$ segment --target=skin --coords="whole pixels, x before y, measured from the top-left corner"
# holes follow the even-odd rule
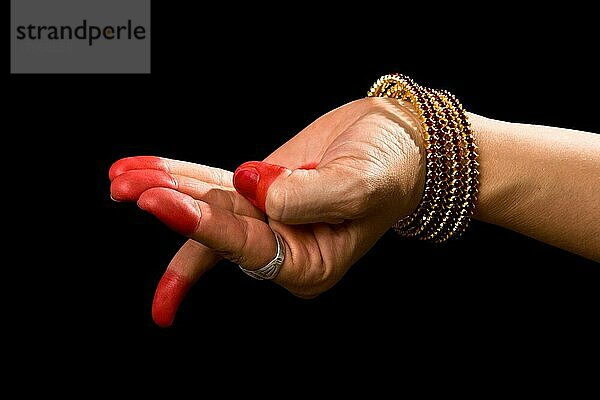
[[[117,161],[110,170],[111,194],[116,200],[133,201],[175,230],[190,238],[171,262],[157,290],[153,307],[153,317],[159,326],[171,325],[177,308],[190,286],[223,257],[250,269],[260,268],[272,259],[276,249],[273,230],[281,234],[286,248],[285,262],[274,281],[299,297],[311,298],[329,289],[396,221],[412,212],[420,201],[424,178],[421,135],[417,117],[410,106],[392,99],[370,98],[349,103],[321,117],[262,161],[241,164],[235,173],[201,165],[155,157],[133,157]],[[577,131],[496,121],[470,114],[479,149],[480,173],[480,193],[474,218],[505,227],[600,262],[600,136]]]
[[[510,229],[596,261],[600,261],[600,135],[567,129],[503,122],[472,115],[470,119],[477,134],[476,139],[480,148],[480,194],[475,218]]]
[[[285,173],[286,168],[284,167],[263,162],[247,162],[240,166],[235,172],[233,180],[236,190],[256,207],[265,213],[266,203],[266,199],[268,190],[272,184],[281,174]]]
[[[173,177],[168,172],[159,170],[149,169],[133,169],[119,175],[112,181],[111,188],[111,196],[116,201],[136,201],[141,197],[142,193],[152,187],[164,187],[173,189],[177,189],[177,183]]]
[[[168,269],[162,277],[157,287],[156,294],[153,300],[152,309],[152,317],[156,324],[161,327],[168,327],[172,325],[178,308],[193,284],[193,282],[185,277],[177,273],[172,269]]]

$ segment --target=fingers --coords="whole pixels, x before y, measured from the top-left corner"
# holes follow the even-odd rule
[[[201,201],[197,201],[186,195],[171,189],[163,188],[152,188],[142,194],[138,202],[139,207],[155,216],[170,227],[213,250],[217,254],[250,270],[255,270],[264,266],[274,258],[277,248],[273,227],[282,236],[285,255],[284,261],[279,272],[274,281],[300,297],[313,297],[326,290],[339,280],[348,267],[370,247],[381,233],[378,231],[365,236],[351,228],[353,224],[367,219],[357,220],[340,225],[314,224],[292,227],[274,222],[269,225],[261,220],[235,214],[229,211]],[[376,229],[369,224],[362,230]]]
[[[239,214],[260,219],[265,219],[264,214],[243,197],[238,194],[233,187],[227,188],[208,183],[184,176],[176,176],[177,186],[177,190],[182,193],[186,194],[196,199],[233,212]]]
[[[189,237],[213,250],[218,254],[237,264],[243,265],[247,269],[254,270],[262,267],[272,260],[276,252],[276,241],[271,227],[261,220],[245,216],[235,214],[229,211],[201,201],[197,201],[186,195],[170,189],[162,188],[152,188],[142,194],[138,202],[139,207],[155,216],[171,228]],[[280,283],[289,281],[292,268],[286,268],[293,256],[289,255],[285,260],[280,273],[274,281]]]
[[[140,197],[137,203],[141,209],[152,214],[172,229],[184,236],[189,236],[196,231],[201,218],[201,212],[198,203],[191,197],[173,190],[164,188],[151,188],[143,193]]]
[[[175,255],[161,279],[157,287],[152,305],[152,317],[155,323],[161,327],[166,327],[171,326],[174,320],[177,310],[191,287],[203,274],[217,263],[220,257],[207,247],[192,240],[188,240]]]
[[[154,187],[161,187],[177,189],[178,183],[174,176],[162,170],[150,169],[143,169],[141,170],[129,170],[117,176],[112,180],[110,190],[112,199],[118,201],[136,201],[143,192],[149,188]]]
[[[169,172],[169,167],[166,159],[150,156],[140,156],[138,157],[130,157],[121,159],[112,164],[109,170],[109,179],[111,181],[118,176],[130,170],[142,170],[146,169],[163,171],[165,172]]]
[[[233,180],[236,190],[261,210],[265,211],[270,218],[287,224],[302,224],[318,222],[338,223],[346,219],[359,218],[365,210],[366,204],[364,200],[368,188],[360,186],[360,180],[355,178],[357,174],[352,174],[340,167],[330,166],[313,169],[299,169],[291,170],[282,166],[253,161],[245,163],[236,169]]]
[[[109,179],[112,181],[119,176],[131,170],[151,170],[162,171],[169,174],[186,176],[209,183],[225,187],[232,187],[232,181],[233,173],[222,169],[207,166],[193,163],[152,156],[139,156],[120,159],[113,164],[109,171]]]
[[[145,169],[147,170],[129,170],[114,178],[111,184],[111,197],[117,201],[137,201],[142,193],[153,187],[162,187],[176,190],[197,199],[240,214],[261,219],[265,217],[248,201],[237,193],[234,188],[228,188],[204,182],[187,176],[170,174],[160,170]]]

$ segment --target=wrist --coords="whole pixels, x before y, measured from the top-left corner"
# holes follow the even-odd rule
[[[522,180],[522,173],[516,146],[511,145],[516,141],[511,132],[511,123],[490,119],[474,114],[469,114],[469,119],[472,125],[479,153],[480,174],[479,179],[479,192],[478,201],[475,208],[474,218],[486,222],[504,226],[515,218],[516,211],[524,196],[526,185]]]
[[[458,99],[448,91],[432,89],[421,86],[408,77],[400,74],[389,74],[381,77],[372,85],[368,92],[368,97],[386,97],[408,102],[413,106],[419,120],[419,125],[423,140],[422,152],[425,163],[425,177],[421,199],[416,211],[396,222],[393,227],[401,236],[410,237],[441,243],[452,237],[458,237],[466,228],[473,214],[478,192],[478,160],[477,148],[471,126],[463,107]],[[418,193],[418,189],[412,190],[412,194]]]
[[[392,136],[391,141],[397,144],[397,160],[392,169],[392,181],[395,188],[393,201],[394,217],[394,222],[411,214],[416,210],[422,198],[424,186],[426,170],[425,166],[423,134],[419,118],[414,108],[408,101],[390,101],[386,99],[374,98],[368,98],[369,101],[387,102],[393,125],[389,131]]]

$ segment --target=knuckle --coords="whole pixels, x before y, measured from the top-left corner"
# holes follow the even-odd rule
[[[302,284],[298,285],[294,290],[294,294],[299,297],[308,299],[315,298],[329,289],[336,281],[334,271],[321,262],[322,263],[315,263],[304,270],[304,273],[301,279]]]
[[[221,186],[226,186],[227,184],[228,183],[224,181],[224,177],[223,176],[219,171],[215,170],[210,170],[209,173],[210,179],[218,185]]]
[[[285,221],[286,216],[289,211],[289,196],[288,191],[278,185],[272,185],[268,192],[267,205],[268,207],[266,211],[269,218],[273,219],[277,221]]]
[[[306,262],[296,268],[296,273],[294,278],[287,282],[285,286],[294,296],[304,299],[312,299],[327,291],[336,282],[334,272],[329,268],[320,259],[318,263],[316,260],[310,261],[310,257],[306,257]]]

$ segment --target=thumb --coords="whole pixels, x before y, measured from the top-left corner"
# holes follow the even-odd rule
[[[349,179],[348,174],[338,169],[329,166],[321,167],[300,168],[292,170],[283,166],[255,161],[251,161],[243,164],[236,169],[233,179],[233,184],[238,192],[274,220],[290,224],[301,224],[321,222],[338,223],[345,219],[354,218],[361,212],[362,204],[358,185],[353,185],[353,179]]]

